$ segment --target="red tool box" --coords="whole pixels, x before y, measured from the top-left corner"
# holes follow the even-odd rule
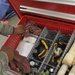
[[[74,34],[75,24],[75,12],[74,8],[75,10],[75,5],[72,3],[68,3],[68,0],[66,4],[63,0],[64,3],[63,3],[59,1],[59,3],[53,1],[52,3],[52,1],[50,2],[45,1],[31,0],[8,0],[8,1],[11,5],[14,10],[17,14],[20,19],[20,20],[17,25],[20,24],[25,25],[27,21],[28,20],[32,21],[38,24],[39,26],[43,28],[45,26],[48,30],[55,31],[61,31],[62,34],[64,34],[68,35],[73,36],[72,34]],[[9,47],[15,50],[22,38],[22,36],[18,35],[13,35],[15,34],[11,35],[10,36],[6,41],[4,45]],[[23,6],[25,6],[26,11],[20,10],[20,5]],[[43,64],[42,65],[43,67]]]

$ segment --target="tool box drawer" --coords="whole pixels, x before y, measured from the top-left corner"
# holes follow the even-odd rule
[[[75,26],[75,11],[70,9],[74,9],[75,7],[73,4],[74,3],[68,4],[63,4],[63,3],[59,1],[58,3],[57,0],[54,4],[54,2],[50,2],[44,1],[46,2],[42,2],[39,0],[33,0],[35,1],[29,0],[21,0],[23,1],[17,0],[8,0],[8,1],[16,12],[20,19],[20,20],[17,25],[22,24],[24,27],[27,22],[27,21],[31,21],[35,23],[40,27],[43,29],[40,35],[34,45],[27,58],[28,58],[28,59],[30,63],[30,65],[32,60],[34,62],[38,65],[33,67],[32,64],[31,67],[31,68],[34,73],[33,75],[38,75],[38,74],[40,75],[39,73],[44,73],[42,72],[48,71],[47,73],[49,72],[50,75],[51,71],[53,71],[53,74],[51,75],[57,75],[58,70],[59,71],[61,64],[62,66],[62,61],[64,57],[70,48],[73,42],[74,42],[75,36],[75,30],[74,32]],[[21,35],[10,35],[10,36],[6,41],[4,45],[9,47],[13,49],[14,50],[16,50],[17,47],[20,42],[23,38]],[[45,46],[49,49],[47,49],[44,55],[41,55],[41,53],[37,55],[35,50],[39,49],[37,48],[41,40],[45,41],[45,42],[47,41],[49,43],[47,47],[47,43]],[[58,45],[58,41],[61,37],[64,41],[63,44],[65,45],[61,51],[60,53],[61,53],[59,57],[55,57],[55,53],[56,54],[58,53],[59,56],[59,53],[54,51],[57,45]],[[22,5],[26,7],[25,12],[20,10],[20,5]],[[65,75],[68,75],[69,70]],[[60,41],[59,45],[62,45]],[[26,9],[30,9],[29,11]],[[34,11],[32,10],[33,8],[34,10]],[[36,58],[37,57],[39,58]],[[41,74],[42,75],[44,74]]]
[[[54,75],[56,75],[61,65],[62,61],[63,58],[69,49],[74,40],[75,36],[75,34],[74,36],[75,32],[74,29],[73,31],[71,27],[66,28],[68,29],[64,28],[64,25],[59,26],[61,27],[54,26],[56,25],[60,22],[54,21],[52,23],[52,20],[48,20],[46,19],[40,18],[29,16],[23,16],[19,22],[18,24],[20,24],[25,25],[28,20],[32,21],[38,24],[40,28],[41,27],[43,29],[40,35],[37,40],[28,56],[28,58],[29,62],[34,61],[40,66],[36,67],[33,68],[32,66],[31,68],[34,73],[34,69],[36,69],[35,74],[33,75],[37,74],[36,75],[38,75],[38,73],[45,72],[43,71],[48,70],[53,69]],[[53,61],[52,63],[52,59],[54,52],[54,45],[60,37],[64,36],[62,37],[64,37],[63,40],[65,40],[64,43],[66,45],[60,57],[58,58],[60,59],[56,64],[56,60],[55,62]],[[49,45],[48,44],[49,49],[48,47],[48,51],[46,55],[47,56],[42,57],[44,58],[42,59],[39,58],[38,60],[35,56],[36,54],[35,52],[37,51],[35,51],[37,47],[40,42],[40,40],[43,40],[48,41]],[[9,47],[15,50],[16,50],[16,48],[21,40],[23,39],[23,37],[19,35],[10,35],[10,36],[7,40],[4,45]],[[43,21],[40,21],[41,20]],[[67,25],[68,27],[68,24]]]

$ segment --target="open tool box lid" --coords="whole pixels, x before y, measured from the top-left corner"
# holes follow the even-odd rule
[[[8,1],[12,7],[19,17],[21,22],[18,23],[24,24],[25,20],[25,18],[30,18],[28,19],[32,20],[34,19],[37,24],[37,22],[38,20],[40,24],[41,23],[45,24],[44,26],[46,25],[47,28],[53,30],[61,30],[61,32],[69,34],[73,33],[72,32],[75,28],[75,6],[73,1],[61,1],[63,2],[56,0],[58,1],[53,1],[43,0],[39,1],[41,0],[8,0]],[[21,35],[20,37],[17,35],[11,35],[5,43],[4,45],[6,45],[13,48],[14,49],[16,48],[18,44],[20,39],[21,39]],[[26,11],[24,11],[20,10],[20,5],[25,6]],[[15,41],[11,41],[11,40],[15,40]],[[25,16],[27,17],[24,17]],[[16,45],[15,43],[16,42]]]

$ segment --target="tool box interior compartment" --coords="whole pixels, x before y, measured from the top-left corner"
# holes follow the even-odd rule
[[[35,44],[30,53],[28,57],[30,63],[32,63],[30,62],[34,62],[38,65],[33,66],[30,64],[31,66],[33,72],[34,70],[35,74],[37,74],[43,72],[47,70],[50,71],[50,69],[53,69],[54,75],[56,75],[57,72],[60,67],[60,66],[62,62],[62,60],[66,53],[70,47],[72,43],[74,40],[74,33],[73,31],[72,35],[70,35],[66,34],[66,35],[61,33],[60,31],[53,31],[49,30],[45,27],[42,32]],[[38,45],[41,39],[46,40],[44,41],[49,41],[49,46],[47,47],[49,47],[47,55],[42,59],[36,56],[38,56],[36,53],[37,48],[36,50],[36,48]],[[58,63],[57,61],[52,62],[52,58],[54,53],[54,43],[57,43],[57,41],[59,38],[63,38],[61,39],[65,41],[64,42],[62,46],[63,46],[63,52],[60,54],[61,55],[54,59],[57,60],[58,57],[59,59]],[[39,48],[38,50],[40,50]],[[48,45],[48,42],[47,43]]]
[[[31,21],[35,23],[40,27],[43,29],[40,35],[35,43],[35,44],[32,49],[28,56],[29,62],[34,61],[36,62],[37,66],[34,67],[35,70],[36,68],[36,72],[34,73],[38,74],[40,72],[44,72],[44,70],[50,70],[52,68],[54,71],[53,70],[54,74],[55,75],[56,75],[58,70],[59,70],[60,66],[61,66],[62,60],[65,55],[71,46],[72,42],[73,43],[75,37],[74,33],[75,34],[74,28],[75,30],[75,24],[74,20],[62,19],[64,18],[59,17],[59,18],[52,16],[47,16],[43,15],[45,16],[41,15],[41,17],[39,13],[39,15],[37,14],[33,15],[32,13],[28,13],[20,12],[19,8],[21,4],[22,5],[25,5],[35,7],[40,7],[38,8],[42,7],[44,9],[52,10],[52,9],[47,7],[47,5],[46,7],[38,6],[39,3],[43,5],[45,4],[44,2],[42,3],[34,1],[26,0],[28,1],[24,0],[20,1],[16,0],[8,0],[9,2],[16,12],[20,19],[19,23],[17,25],[21,24],[24,25],[28,22],[26,21]],[[52,59],[53,55],[54,57],[54,47],[57,42],[59,38],[62,38],[60,37],[65,37],[62,39],[66,41],[64,41],[65,49],[64,47],[63,51],[59,57],[59,59],[56,64],[54,61],[52,62],[53,57]],[[34,56],[36,52],[35,50],[36,50],[41,40],[44,40],[48,42],[49,43],[48,47],[48,51],[46,55],[42,57],[44,58],[41,60],[40,58],[38,59]],[[10,35],[10,36],[6,41],[4,45],[9,47],[15,50],[19,43],[23,38],[21,35]],[[56,5],[61,6],[61,7],[62,8],[64,6],[67,8],[72,7],[70,8],[75,8],[72,6],[64,5],[56,4],[58,3],[46,3],[46,5],[48,4],[48,5],[51,4],[51,5],[53,4],[53,6]],[[62,12],[71,13],[71,10],[70,12],[68,11],[66,12],[66,9],[65,12],[63,8],[61,12]],[[30,2],[28,3],[26,5],[26,2]],[[57,9],[53,11],[58,11]],[[31,66],[32,70],[33,68],[33,66]],[[74,15],[74,12],[73,13]]]

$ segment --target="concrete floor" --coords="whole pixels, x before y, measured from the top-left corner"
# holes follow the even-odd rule
[[[13,26],[14,26],[18,23],[19,19],[17,16],[17,15],[7,20],[10,22],[8,24],[12,25]],[[7,39],[9,37],[1,35],[0,36],[0,49],[4,43]]]

